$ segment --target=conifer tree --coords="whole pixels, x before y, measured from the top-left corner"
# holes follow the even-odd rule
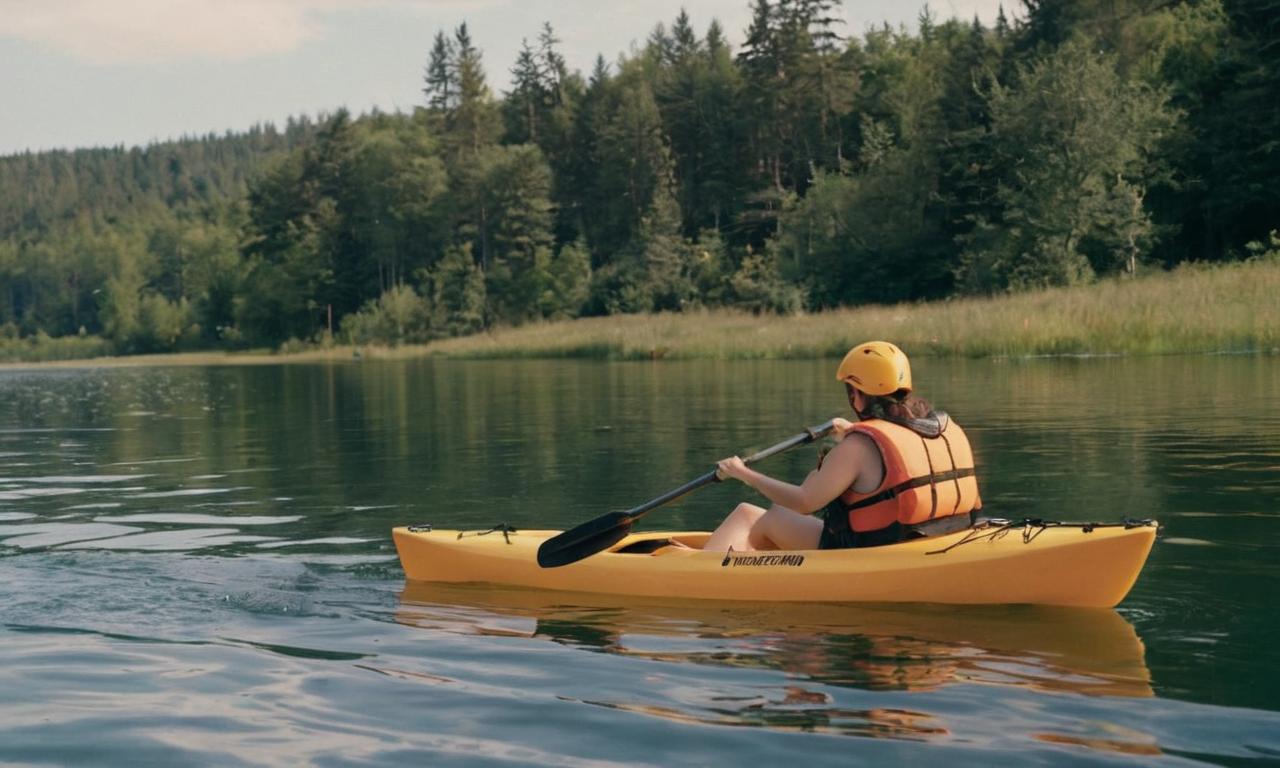
[[[637,232],[642,219],[648,214],[658,186],[668,183],[671,173],[670,157],[661,116],[649,84],[641,79],[629,77],[627,82],[617,84],[612,94],[610,113],[602,115],[595,160],[598,165],[598,194],[603,198],[601,210],[603,221],[596,247],[607,251],[614,251],[632,239]]]
[[[678,66],[700,54],[701,42],[693,28],[687,12],[683,7],[672,25],[671,40],[671,49],[672,63]]]
[[[1010,34],[1010,26],[1002,2],[998,7],[998,12],[996,20],[995,30],[996,36],[1000,39],[1006,39]]]
[[[600,264],[595,254],[604,252],[597,244],[602,242],[602,233],[608,228],[602,217],[606,202],[601,195],[600,169],[596,162],[600,144],[600,133],[607,117],[608,103],[612,89],[612,76],[603,56],[597,56],[590,76],[571,118],[570,142],[574,152],[566,157],[551,156],[558,168],[556,188],[560,201],[560,218],[573,231],[582,234],[593,255],[592,266]]]
[[[568,243],[580,237],[579,214],[576,192],[568,181],[573,177],[575,165],[582,162],[581,157],[590,157],[590,153],[577,144],[576,119],[586,89],[579,73],[569,71],[562,55],[557,48],[560,42],[550,24],[544,23],[539,39],[539,57],[548,99],[540,122],[541,128],[537,142],[553,171],[553,197],[557,210],[555,231],[557,243]]]
[[[447,38],[443,30],[439,30],[435,35],[426,71],[424,92],[429,107],[441,113],[454,108],[456,96],[455,52],[452,41]]]
[[[484,276],[475,261],[470,244],[448,248],[441,259],[430,272],[429,279],[432,286],[432,303],[436,316],[432,322],[433,327],[438,328],[446,335],[455,336],[473,333],[484,327],[486,297]]]
[[[455,49],[454,70],[456,77],[456,106],[449,114],[446,124],[452,150],[455,154],[463,157],[477,153],[481,148],[497,141],[501,130],[496,107],[486,81],[481,52],[472,41],[465,22],[455,30]]]
[[[489,209],[492,231],[483,238],[490,246],[492,255],[486,272],[487,292],[492,316],[505,322],[516,323],[530,319],[539,313],[539,302],[549,283],[553,241],[552,233],[553,209],[551,198],[551,171],[539,149],[532,144],[504,147],[492,147],[477,158],[484,188],[481,192]]]
[[[576,317],[581,311],[588,300],[591,278],[590,252],[583,240],[579,239],[562,246],[551,262],[548,269],[549,281],[540,298],[538,308],[542,316],[547,318]]]
[[[781,66],[774,7],[766,0],[753,0],[751,21],[743,47],[738,57],[746,80],[745,99],[751,118],[749,132],[754,151],[756,175],[763,181],[771,184],[778,190],[782,190],[782,165],[779,135],[780,108],[779,99]]]
[[[551,102],[552,94],[538,54],[525,39],[512,69],[512,88],[506,95],[504,106],[507,127],[506,140],[510,143],[539,143],[539,126]]]
[[[557,38],[550,22],[544,22],[539,35],[539,53],[544,72],[549,82],[557,88],[561,87],[569,74],[565,60],[557,47],[561,41]]]

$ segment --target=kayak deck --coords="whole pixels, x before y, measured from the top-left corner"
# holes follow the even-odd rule
[[[479,532],[394,528],[393,538],[408,580],[423,582],[476,582],[613,595],[794,602],[923,602],[968,604],[1023,603],[1087,607],[1111,607],[1119,603],[1133,586],[1155,540],[1155,523],[1106,526],[1019,524],[978,526],[947,535],[870,548],[836,550],[709,552],[698,549],[710,534],[703,532],[648,532],[629,535],[608,550],[566,566],[544,570],[536,564],[537,547],[560,531],[534,530]],[[664,543],[677,540],[691,548]]]

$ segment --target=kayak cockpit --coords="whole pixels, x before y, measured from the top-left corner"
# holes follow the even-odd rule
[[[710,533],[689,533],[678,536],[658,535],[629,537],[607,552],[615,554],[640,554],[647,555],[663,553],[667,550],[701,550],[705,543],[710,537]]]

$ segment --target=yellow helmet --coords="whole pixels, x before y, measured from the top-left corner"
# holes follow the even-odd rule
[[[904,353],[893,344],[882,341],[873,341],[858,345],[847,353],[837,370],[837,380],[851,385],[866,394],[875,396],[888,395],[900,390],[911,391],[912,385],[909,361]]]

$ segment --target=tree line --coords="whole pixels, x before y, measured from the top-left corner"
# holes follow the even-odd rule
[[[751,0],[751,23],[736,51],[715,20],[700,31],[685,11],[614,62],[599,57],[587,75],[568,68],[550,24],[522,43],[507,84],[489,85],[480,48],[466,25],[436,33],[425,58],[422,105],[410,113],[334,114],[240,134],[125,149],[29,154],[0,159],[0,334],[101,335],[122,352],[343,339],[359,343],[417,341],[546,318],[728,306],[782,312],[1075,284],[1182,263],[1242,258],[1280,222],[1280,0],[1026,0],[1012,21],[1002,10],[993,25],[921,14],[914,31],[882,25],[855,37],[840,25],[836,0]]]

